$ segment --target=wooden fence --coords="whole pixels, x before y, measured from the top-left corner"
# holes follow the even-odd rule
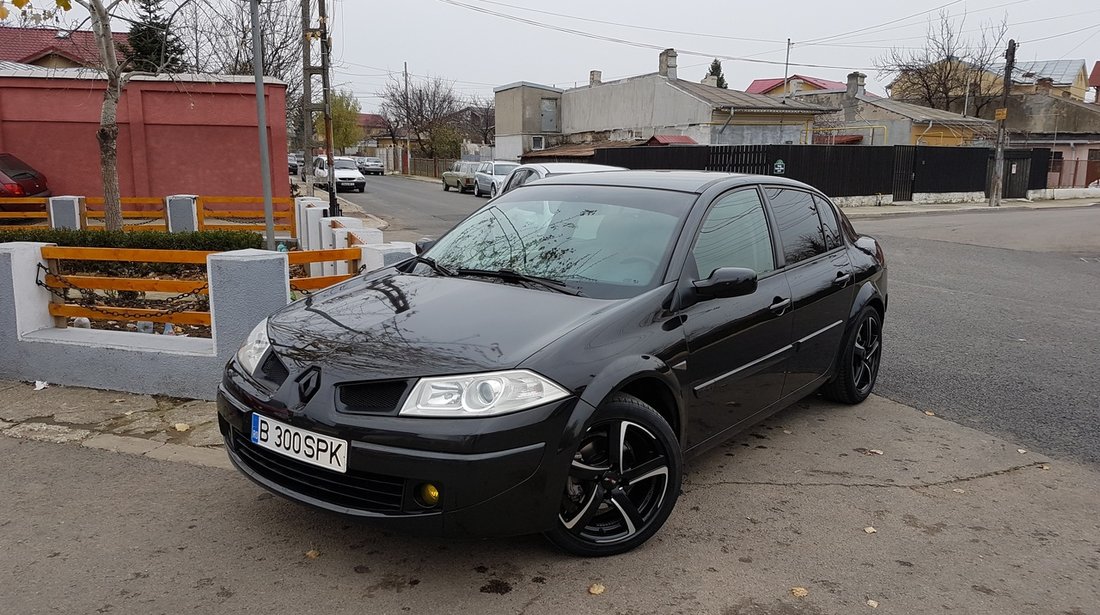
[[[44,228],[49,227],[46,209],[47,199],[39,197],[16,197],[14,198],[0,198],[0,230],[6,230]],[[14,225],[8,224],[8,220],[17,220],[31,223]],[[34,207],[35,211],[21,211],[29,207]]]
[[[90,291],[131,291],[175,295],[208,295],[207,279],[190,280],[71,275],[62,274],[61,261],[97,261],[143,263],[162,263],[206,266],[208,255],[216,253],[206,251],[100,248],[46,246],[42,248],[42,258],[49,263],[43,284],[54,293],[48,312],[54,317],[56,326],[65,327],[68,318],[85,317],[94,320],[145,321],[183,325],[211,325],[210,311],[160,309],[73,304],[64,298],[63,290]],[[341,275],[294,278],[289,281],[294,289],[307,291],[321,289],[349,278],[358,272],[361,251],[357,248],[288,252],[289,265],[337,261],[348,261],[350,274]]]

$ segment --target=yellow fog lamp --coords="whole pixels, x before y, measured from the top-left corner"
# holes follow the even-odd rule
[[[423,507],[433,507],[439,504],[440,498],[440,491],[438,487],[431,483],[423,483],[418,486],[416,493],[418,501]]]

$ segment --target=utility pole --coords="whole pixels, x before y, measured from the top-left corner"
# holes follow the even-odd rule
[[[266,103],[263,75],[262,33],[259,17],[259,0],[250,0],[253,50],[253,67],[255,82],[260,155],[266,232],[266,246],[268,250],[275,250],[275,235],[273,211],[273,202],[270,155],[267,134]]]
[[[404,86],[405,92],[404,101],[406,142],[405,153],[405,157],[407,161],[407,167],[404,171],[411,175],[412,173],[411,162],[410,137],[409,132],[411,124],[410,114],[409,95],[408,77],[407,62],[404,62]]]
[[[1002,107],[995,110],[995,117],[998,122],[998,127],[991,181],[989,206],[998,208],[1001,204],[1004,168],[1004,150],[1006,138],[1006,129],[1007,109],[1015,62],[1016,42],[1010,38],[1005,55],[1004,93]]]
[[[327,184],[329,195],[329,216],[340,216],[341,214],[337,199],[337,186],[335,178],[332,117],[331,106],[331,88],[330,79],[331,67],[330,62],[331,42],[328,29],[326,10],[327,0],[318,0],[318,14],[321,40],[322,95],[324,110],[325,142],[328,174]]]
[[[313,136],[314,130],[313,115],[314,111],[323,110],[313,103],[312,90],[312,77],[320,72],[320,67],[313,66],[311,60],[312,40],[318,33],[312,28],[311,7],[311,0],[301,0],[303,67],[302,118],[301,144],[303,155],[300,172],[306,183],[306,196],[313,196],[313,176],[311,172],[313,161]]]
[[[788,84],[788,80],[789,64],[791,44],[791,40],[792,39],[788,38],[786,48],[786,57],[784,65],[784,78],[783,82],[784,86],[784,96],[788,96],[789,92]]]

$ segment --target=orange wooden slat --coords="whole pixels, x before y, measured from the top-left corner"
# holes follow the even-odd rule
[[[25,230],[32,229],[47,229],[51,227],[47,224],[33,224],[31,225],[0,225],[0,230],[11,231]]]
[[[209,312],[186,311],[166,314],[161,310],[133,308],[117,308],[104,306],[104,310],[111,310],[110,316],[95,310],[72,304],[49,304],[48,308],[51,316],[60,317],[86,317],[90,319],[105,320],[141,320],[164,323],[199,325],[211,325],[211,316]]]
[[[121,217],[126,218],[144,218],[155,219],[163,217],[163,210],[150,210],[146,211],[121,211]],[[101,210],[97,211],[87,211],[87,217],[91,218],[100,219],[105,218],[106,213]]]
[[[362,253],[360,249],[356,248],[347,248],[343,249],[319,250],[288,252],[288,264],[303,264],[321,262],[347,260],[357,260],[361,258]]]
[[[65,276],[65,283],[61,282],[54,274],[46,274],[46,285],[52,288],[63,288],[74,287],[80,289],[86,289],[149,292],[161,292],[178,294],[196,292],[203,294],[208,294],[204,281],[177,280],[173,279],[165,280],[142,278],[115,278],[91,276]]]
[[[325,288],[355,276],[352,275],[334,275],[332,276],[321,276],[309,278],[292,278],[290,282],[292,290],[296,289],[309,290],[316,290]]]
[[[264,218],[265,212],[261,210],[221,210],[213,209],[207,211],[207,215],[213,218],[220,217]],[[290,210],[280,210],[273,212],[275,219],[291,217],[292,213]]]
[[[266,231],[266,224],[258,224],[206,223],[202,230],[253,231]],[[291,230],[291,226],[287,224],[276,224],[274,228],[277,231],[287,231]]]
[[[46,205],[48,201],[48,198],[38,197],[4,197],[0,199],[0,204],[33,204]]]
[[[207,256],[216,252],[204,251],[166,250],[143,249],[101,248],[47,246],[42,248],[42,255],[43,259],[115,261],[150,262],[200,264],[205,265]]]
[[[49,215],[45,212],[0,212],[0,219],[47,219]]]

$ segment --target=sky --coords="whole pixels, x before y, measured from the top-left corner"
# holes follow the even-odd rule
[[[854,69],[868,74],[868,91],[883,93],[889,78],[879,74],[873,61],[893,47],[920,47],[925,43],[928,20],[946,10],[966,37],[976,37],[983,23],[1008,21],[1008,35],[1019,42],[1017,60],[1085,59],[1089,71],[1100,56],[1100,4],[1094,0],[957,0],[910,1],[870,0],[745,2],[736,0],[542,0],[328,0],[333,23],[333,84],[356,94],[365,113],[378,109],[378,94],[388,79],[400,76],[405,61],[412,79],[428,76],[445,78],[460,95],[491,97],[493,87],[522,80],[565,88],[587,84],[590,69],[602,70],[604,81],[657,71],[659,49],[677,48],[680,79],[702,80],[713,57],[720,56],[729,88],[744,90],[754,78],[783,77],[787,38],[791,38],[790,72],[842,81]],[[510,15],[513,20],[483,11]]]

